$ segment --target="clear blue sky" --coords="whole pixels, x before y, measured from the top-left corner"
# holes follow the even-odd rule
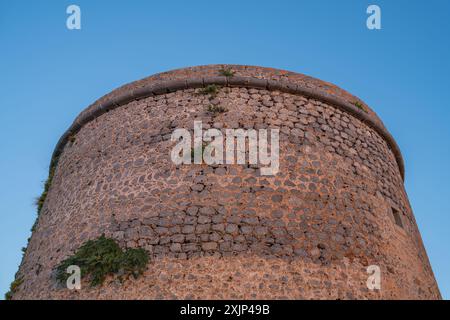
[[[41,193],[51,155],[56,142],[80,111],[96,99],[120,85],[159,72],[186,66],[216,63],[230,63],[268,66],[300,72],[337,84],[363,99],[378,113],[400,146],[406,163],[406,187],[429,257],[443,296],[450,299],[450,201],[450,124],[450,0],[387,1],[375,0],[333,1],[317,0],[299,1],[103,1],[99,0],[45,1],[0,0],[0,152],[0,293],[6,292],[21,259],[21,247],[25,246],[36,215],[33,199]],[[366,9],[369,4],[378,4],[382,10],[382,31],[369,31],[366,27]],[[66,27],[66,7],[71,4],[80,5],[82,13],[82,30],[70,32]]]

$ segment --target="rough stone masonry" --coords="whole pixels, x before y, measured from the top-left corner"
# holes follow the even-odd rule
[[[123,86],[106,95],[84,110],[58,142],[52,162],[56,169],[50,188],[18,273],[23,281],[14,294],[13,299],[360,299],[439,299],[440,295],[403,184],[403,161],[397,145],[375,113],[360,100],[334,85],[296,73],[260,67],[232,65],[210,65],[165,72]],[[257,165],[208,165],[204,164],[176,165],[169,159],[172,147],[171,134],[176,128],[191,128],[196,120],[202,121],[204,128],[280,129],[280,171],[274,176],[262,176]],[[116,239],[123,248],[144,248],[150,253],[150,264],[142,277],[121,282],[111,276],[102,286],[92,288],[84,283],[81,290],[69,290],[55,283],[54,269],[64,259],[75,252],[85,241],[103,235]],[[369,290],[366,284],[369,265],[380,266],[381,290]],[[212,84],[219,88],[214,98],[199,93],[200,89]],[[226,111],[214,114],[208,111],[209,104],[222,106]],[[234,74],[222,75],[222,69],[232,70]]]

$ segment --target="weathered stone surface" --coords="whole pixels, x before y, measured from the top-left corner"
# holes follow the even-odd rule
[[[14,299],[35,298],[145,299],[160,298],[238,298],[261,299],[275,298],[368,299],[429,299],[440,297],[403,185],[402,177],[395,155],[386,140],[370,126],[329,103],[273,89],[271,81],[267,88],[248,88],[242,85],[219,89],[216,100],[228,110],[224,114],[211,115],[204,111],[209,99],[192,87],[133,101],[101,115],[81,128],[73,144],[67,144],[59,159],[52,185],[19,271],[24,280]],[[280,128],[280,172],[274,176],[261,176],[258,166],[230,165],[208,166],[204,164],[175,166],[170,159],[170,133],[176,128],[193,129],[193,120],[202,119],[205,128]],[[84,287],[80,292],[56,288],[52,275],[53,269],[84,242],[105,234],[117,240],[122,247],[143,247],[151,257],[148,269],[142,277],[119,285],[109,281],[99,288]],[[255,67],[234,67],[237,75],[259,77],[278,81],[286,78],[309,87],[319,88],[351,101],[357,98],[331,85],[290,73]],[[160,74],[158,79],[193,79],[200,75],[217,76],[219,67],[202,67]],[[366,286],[368,265],[379,265],[382,273],[382,290],[370,291]],[[399,212],[403,227],[396,225],[391,208]],[[131,88],[125,85],[112,95]]]

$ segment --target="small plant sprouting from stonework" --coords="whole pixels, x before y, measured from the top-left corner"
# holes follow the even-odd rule
[[[223,113],[227,111],[228,111],[225,107],[218,105],[214,105],[210,104],[212,105],[208,105],[207,110],[209,112],[215,114]]]
[[[114,239],[107,238],[103,235],[95,240],[90,240],[86,242],[77,250],[75,254],[61,262],[56,269],[56,278],[60,283],[64,283],[70,275],[66,271],[69,266],[74,265],[80,267],[82,277],[88,277],[90,281],[91,286],[101,285],[108,275],[118,274],[121,281],[123,277],[132,276],[135,278],[143,274],[146,269],[149,259],[148,253],[143,248],[122,250]]]
[[[46,198],[51,185],[52,181],[54,177],[55,171],[55,166],[51,166],[50,170],[49,171],[49,175],[44,185],[44,189],[40,197],[37,198],[35,203],[37,207],[37,210],[39,216]]]
[[[23,278],[19,277],[17,278],[16,276],[16,279],[10,284],[10,288],[8,292],[5,295],[5,300],[11,300],[13,296],[13,294],[17,291],[19,286],[23,283]]]
[[[213,84],[209,85],[206,86],[206,87],[199,90],[199,94],[206,95],[210,95],[211,97],[215,97],[218,93],[219,92],[219,88],[217,85]]]
[[[367,112],[367,111],[361,102],[357,101],[353,103],[357,108],[365,112]]]
[[[224,68],[219,70],[219,74],[226,77],[232,77],[236,74],[235,73],[231,68],[226,69]]]
[[[31,229],[31,232],[34,232],[37,226],[40,214],[44,204],[51,185],[54,177],[58,159],[56,156],[52,161],[50,165],[49,174],[46,181],[45,180],[44,189],[41,195],[35,200],[35,204],[37,208],[37,217]]]

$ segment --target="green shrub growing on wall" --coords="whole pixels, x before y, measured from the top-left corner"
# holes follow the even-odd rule
[[[10,284],[10,288],[8,292],[5,295],[5,300],[11,300],[13,295],[18,289],[18,288],[23,282],[23,278],[19,278],[21,277],[17,278]]]
[[[52,182],[55,172],[56,166],[51,166],[50,170],[49,171],[49,175],[44,185],[44,189],[41,195],[41,196],[36,199],[36,203],[38,215],[39,215],[41,211],[46,198]]]
[[[101,285],[108,275],[119,274],[120,278],[132,275],[135,279],[143,273],[146,269],[149,258],[148,254],[143,248],[122,250],[114,239],[107,238],[103,235],[95,240],[90,240],[86,242],[70,257],[61,262],[56,269],[56,277],[59,282],[64,283],[70,275],[66,271],[71,264],[80,267],[82,277],[88,277],[90,281],[91,286]]]
[[[205,87],[199,90],[199,94],[206,95],[210,95],[211,97],[215,97],[218,93],[219,92],[219,88],[217,85],[213,84],[212,85],[208,85]]]

